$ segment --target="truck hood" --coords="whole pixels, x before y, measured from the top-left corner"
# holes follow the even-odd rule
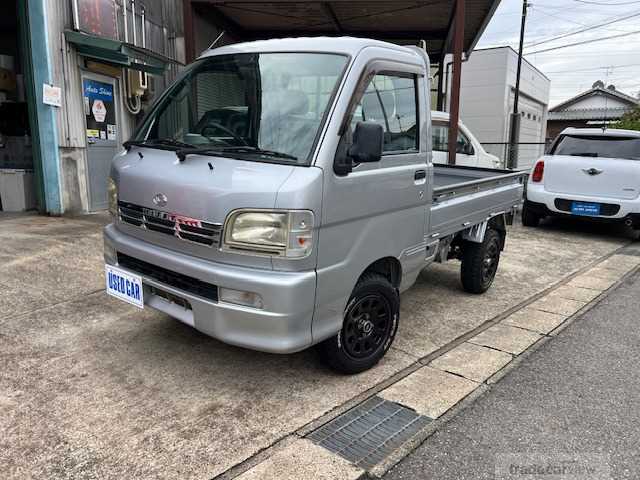
[[[571,156],[559,155],[547,155],[542,158],[545,162],[543,181],[546,190],[554,193],[572,195],[571,194],[625,200],[637,198],[640,193],[640,161],[636,160],[616,158]]]
[[[133,147],[131,151],[114,159],[111,174],[118,187],[119,205],[160,216],[160,221],[178,219],[186,225],[185,231],[195,224],[199,228],[222,230],[222,226],[228,213],[237,208],[273,208],[276,202],[277,192],[296,167],[292,166],[202,155],[190,155],[181,164],[173,151]],[[217,245],[205,245],[186,240],[188,233],[179,238],[159,227],[153,231],[125,221],[117,221],[117,228],[146,241],[201,257],[210,258],[217,256]],[[191,232],[200,232],[191,228]],[[194,241],[199,239],[191,236]]]

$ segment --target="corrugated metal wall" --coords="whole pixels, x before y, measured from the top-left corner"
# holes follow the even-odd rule
[[[62,107],[56,110],[58,128],[62,181],[61,187],[65,211],[88,211],[88,201],[85,117],[82,95],[81,72],[84,67],[84,61],[64,38],[64,30],[73,28],[73,0],[44,0],[46,9],[49,47],[53,68],[53,84],[62,88]],[[138,45],[142,45],[140,13],[144,5],[146,15],[146,47],[152,50],[184,64],[185,58],[183,11],[182,0],[148,0],[144,2],[136,1]],[[122,103],[122,89],[118,74],[119,122],[119,133],[118,137],[121,142],[129,138],[137,119],[127,111]],[[150,77],[150,87],[146,107],[159,95],[178,74],[180,66],[172,65],[163,76]],[[125,1],[128,5],[128,16],[131,23],[131,0],[115,0],[118,11],[118,32],[120,39],[124,40],[122,9]],[[131,26],[129,32],[129,41],[132,42]],[[43,86],[35,85],[39,90]]]
[[[46,0],[47,4],[50,48],[53,61],[55,84],[63,87],[63,107],[57,112],[60,132],[60,146],[81,148],[86,146],[84,119],[81,91],[80,68],[83,63],[74,50],[64,39],[64,30],[72,28],[72,0]],[[147,48],[183,63],[185,59],[182,0],[156,0],[147,2],[136,2],[139,15],[140,7],[144,6],[146,13],[146,26]],[[156,95],[162,92],[178,73],[180,66],[171,65],[164,76],[152,78],[153,89],[152,93]],[[118,18],[119,39],[124,40],[124,32],[122,16],[122,0],[116,0],[119,9]],[[141,33],[140,16],[138,15],[138,43],[141,43]],[[131,20],[131,9],[129,4],[129,20]],[[131,30],[129,41],[132,42]]]

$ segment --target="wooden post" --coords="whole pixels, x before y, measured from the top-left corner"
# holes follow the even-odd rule
[[[191,0],[183,0],[183,13],[184,29],[185,51],[185,55],[187,64],[195,60],[195,36],[194,31],[193,8]]]
[[[450,117],[448,147],[448,163],[453,166],[456,162],[456,151],[458,130],[460,95],[461,73],[462,53],[464,46],[465,0],[456,0],[455,11],[453,49],[453,71],[452,80]]]

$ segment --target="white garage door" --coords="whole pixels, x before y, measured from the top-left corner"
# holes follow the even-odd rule
[[[519,110],[521,114],[521,121],[519,142],[520,142],[518,157],[518,168],[524,168],[532,166],[537,159],[544,154],[544,145],[546,129],[546,122],[545,109],[544,105],[529,98],[524,97],[521,95],[519,99]],[[513,108],[513,91],[510,101],[510,112]]]

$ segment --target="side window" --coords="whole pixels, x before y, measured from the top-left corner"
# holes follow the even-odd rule
[[[448,152],[448,135],[449,123],[442,123],[434,122],[432,128],[432,149],[435,151]],[[475,153],[472,145],[467,136],[462,133],[459,128],[457,139],[456,153],[461,154],[473,155]]]
[[[475,153],[472,145],[470,141],[466,135],[465,135],[459,130],[457,140],[456,153],[461,154],[472,155]]]
[[[432,149],[435,151],[439,151],[444,152],[448,151],[448,124],[438,123],[434,122],[432,128]]]
[[[402,76],[390,74],[378,74],[371,80],[354,112],[352,119],[352,128],[359,121],[366,121],[378,123],[384,128],[384,139],[383,152],[414,152],[418,150],[418,125],[417,94],[416,85],[417,79],[416,75]]]

